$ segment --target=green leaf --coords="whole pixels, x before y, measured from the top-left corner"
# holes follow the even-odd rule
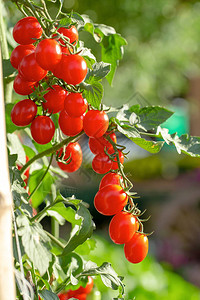
[[[33,149],[28,146],[24,145],[23,146],[26,156],[30,159],[33,158],[36,154]]]
[[[22,211],[27,215],[31,218],[33,213],[32,208],[28,201],[28,196],[29,196],[26,191],[21,185],[16,182],[18,181],[14,181],[11,188],[13,200],[16,212],[18,213],[16,214],[21,214],[21,210]],[[20,208],[20,210],[17,209]]]
[[[90,238],[91,239],[87,239],[84,243],[80,245],[76,248],[76,252],[80,254],[81,255],[87,255],[93,250],[96,248],[96,241],[94,239]]]
[[[43,300],[59,300],[59,298],[56,294],[49,290],[41,290],[40,289],[39,294],[42,299]]]
[[[87,63],[87,66],[90,68],[92,68],[92,66],[96,61],[96,57],[91,53],[91,49],[85,48],[86,47],[81,47],[77,50],[80,51],[81,51],[81,56],[83,56]]]
[[[49,266],[49,262],[51,261],[52,257],[52,255],[50,251],[49,252],[50,246],[49,241],[50,241],[48,237],[39,223],[30,223],[29,219],[24,215],[17,216],[18,233],[21,237],[23,246],[26,253],[29,258],[33,263],[35,268],[37,268],[42,276],[44,275],[47,270]]]
[[[131,140],[136,144],[145,150],[151,153],[158,153],[162,148],[164,144],[164,142],[160,141],[154,142],[156,141],[148,140],[147,140],[141,137],[138,131],[135,127],[127,125],[118,125],[118,127],[117,127],[119,131]]]
[[[10,149],[10,154],[17,154],[18,156],[18,160],[23,166],[26,162],[26,157],[25,152],[23,148],[22,144],[19,139],[17,135],[13,133],[9,133],[8,135],[7,133],[8,145],[7,143],[9,151]]]
[[[84,272],[93,275],[100,275],[103,282],[106,286],[116,290],[119,288],[123,289],[122,290],[122,294],[124,294],[124,284],[123,284],[121,279],[116,272],[115,272],[110,263],[104,262],[100,267],[88,269],[83,272],[84,275]]]
[[[99,109],[100,107],[101,101],[103,96],[103,92],[104,92],[102,84],[93,77],[89,77],[91,78],[86,82],[82,82],[80,85],[80,86],[84,91],[83,90],[83,95],[87,100],[88,103],[91,104],[92,107]]]
[[[39,183],[40,185],[39,187],[34,193],[31,198],[33,207],[36,208],[42,203],[47,195],[51,193],[51,186],[55,181],[55,177],[51,175],[50,171],[46,174],[43,180],[40,184],[40,182],[43,176],[46,171],[47,167],[45,166],[43,166],[43,168],[32,172],[29,177],[29,190],[31,194],[37,185],[38,186]]]
[[[57,203],[53,206],[47,210],[47,214],[51,216],[52,216],[57,219],[61,226],[62,225],[64,224],[63,220],[65,220],[71,223],[72,224],[72,228],[76,227],[74,226],[76,225],[80,226],[82,221],[81,217],[77,218],[77,216],[76,212],[73,208],[69,207],[66,207],[63,203],[59,202],[60,203]],[[58,216],[61,216],[62,218],[61,220]]]
[[[94,224],[92,218],[92,217],[89,211],[84,205],[80,203],[80,207],[77,212],[77,216],[75,216],[79,219],[81,216],[82,220],[82,221],[80,229],[77,233],[77,229],[75,227],[75,234],[72,229],[71,235],[67,244],[63,251],[62,255],[64,255],[74,250],[78,246],[83,243],[87,240],[87,238],[91,237],[94,228]]]
[[[7,77],[14,74],[16,71],[15,67],[14,69],[10,62],[10,59],[3,59],[3,76],[6,77]]]
[[[118,34],[114,34],[104,37],[101,43],[101,49],[102,61],[106,62],[111,64],[111,69],[110,73],[106,77],[110,85],[112,83],[117,66],[118,66],[119,60],[121,60],[123,56],[123,46],[127,44],[126,40]]]
[[[86,80],[90,78],[90,77],[94,77],[96,80],[100,80],[105,77],[106,77],[109,72],[110,72],[111,66],[110,64],[102,62],[98,62],[94,64],[93,63],[92,70],[88,70],[88,74],[87,75]]]
[[[59,258],[60,264],[62,268],[66,275],[70,277],[71,283],[72,285],[76,285],[78,284],[78,280],[74,277],[79,274],[83,271],[83,265],[84,265],[82,257],[76,253],[72,252]]]
[[[155,129],[158,126],[163,123],[169,118],[173,115],[173,112],[163,107],[159,106],[148,106],[140,108],[137,104],[129,108],[129,110],[131,113],[129,120],[131,125],[137,125],[137,127],[142,129],[146,131],[151,129]]]
[[[169,145],[172,144],[175,146],[178,153],[181,154],[181,152],[193,157],[200,157],[200,137],[190,136],[188,134],[184,134],[179,137],[178,136],[176,133],[172,134],[169,134],[169,130],[168,129],[159,127],[157,133],[159,136],[159,137],[163,138],[165,142]]]

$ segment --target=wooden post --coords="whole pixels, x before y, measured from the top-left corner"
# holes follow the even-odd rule
[[[9,172],[8,164],[6,135],[5,118],[5,107],[4,103],[3,82],[1,52],[0,50],[0,300],[16,300],[15,286],[13,258],[12,237],[12,196],[10,187]]]

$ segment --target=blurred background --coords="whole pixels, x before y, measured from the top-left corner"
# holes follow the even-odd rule
[[[81,169],[62,182],[60,186],[64,194],[70,196],[74,193],[76,197],[82,199],[90,204],[90,210],[96,224],[96,249],[93,244],[88,246],[94,248],[89,257],[99,264],[104,261],[111,262],[117,273],[125,277],[124,281],[126,285],[127,299],[148,299],[193,300],[200,299],[200,159],[178,154],[172,147],[165,146],[158,155],[152,155],[118,135],[118,142],[126,146],[129,153],[124,165],[126,171],[133,183],[134,189],[140,196],[138,203],[141,210],[147,209],[145,217],[151,215],[151,219],[145,224],[145,232],[155,231],[150,237],[150,252],[147,258],[138,265],[132,265],[124,259],[123,246],[115,245],[110,241],[108,234],[108,226],[110,218],[99,215],[93,207],[93,199],[97,191],[101,176],[95,174],[91,169],[92,154],[89,150],[86,137],[82,138],[81,143],[84,155],[84,161]],[[81,14],[87,14],[96,23],[102,23],[114,27],[129,43],[125,47],[124,58],[119,65],[111,88],[105,79],[104,84],[105,90],[104,103],[118,107],[125,103],[148,105],[163,105],[176,112],[164,125],[172,133],[176,132],[180,135],[186,133],[193,135],[200,136],[200,1],[168,0],[169,1],[156,0],[147,1],[143,0],[102,0],[98,1],[84,0],[64,0],[64,7],[67,12],[74,10]],[[21,16],[10,1],[4,1],[4,8],[3,13],[10,31],[8,38],[10,52],[14,46],[11,34],[13,25]],[[80,37],[96,56],[100,58],[100,46],[96,44],[89,33],[80,33]],[[109,299],[113,298],[113,292],[102,286],[98,281],[97,285],[103,292],[103,299]],[[80,247],[77,251],[87,256]]]

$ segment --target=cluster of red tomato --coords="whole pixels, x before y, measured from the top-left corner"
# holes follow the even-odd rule
[[[67,300],[71,298],[75,298],[79,300],[85,300],[87,299],[87,295],[90,294],[93,288],[93,278],[90,276],[88,276],[88,281],[85,287],[80,286],[78,289],[74,290],[70,290],[65,293],[58,294],[59,299],[62,300]]]
[[[148,239],[146,235],[138,232],[139,227],[138,218],[125,210],[128,203],[129,197],[124,187],[122,178],[117,172],[119,167],[119,163],[123,164],[124,158],[123,152],[112,145],[117,143],[116,134],[112,131],[108,131],[109,125],[109,118],[105,111],[92,109],[78,90],[69,93],[66,88],[65,84],[75,86],[81,83],[84,79],[87,73],[87,64],[82,56],[74,52],[74,47],[78,40],[78,33],[76,27],[72,26],[68,28],[63,27],[57,28],[57,34],[53,33],[51,38],[47,38],[41,39],[43,31],[41,26],[35,17],[26,17],[17,22],[13,30],[13,36],[16,42],[20,44],[13,51],[11,55],[11,64],[18,70],[18,74],[15,79],[14,84],[14,88],[17,93],[23,95],[30,95],[37,86],[42,93],[42,102],[38,102],[37,98],[30,98],[19,101],[13,108],[11,114],[11,118],[14,124],[18,126],[26,126],[31,124],[30,128],[33,139],[40,144],[45,144],[51,141],[55,132],[55,126],[50,116],[52,114],[59,113],[58,123],[61,130],[65,135],[72,137],[84,131],[89,138],[89,146],[91,151],[95,156],[92,162],[92,166],[94,171],[100,174],[111,172],[105,175],[101,181],[100,188],[95,197],[94,202],[96,208],[101,214],[108,215],[114,215],[109,228],[110,236],[113,241],[118,244],[125,244],[124,249],[126,258],[133,263],[138,263],[144,259],[148,251]],[[58,164],[61,169],[68,172],[73,172],[79,169],[82,162],[82,151],[78,142],[72,142],[57,152]],[[48,82],[50,77],[63,80],[63,85],[55,84],[51,85],[45,90],[40,90],[42,81]],[[42,105],[43,112],[42,115],[37,115],[38,111],[37,106]],[[67,39],[63,42],[63,36]]]

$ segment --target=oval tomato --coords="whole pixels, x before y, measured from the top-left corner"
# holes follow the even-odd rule
[[[114,170],[118,169],[119,168],[117,160],[117,159],[115,156],[113,163],[112,161],[112,165],[111,169]],[[122,165],[124,161],[124,156],[122,152],[123,151],[118,150],[119,158],[119,159],[121,163]]]
[[[67,55],[63,54],[61,60],[57,65],[53,71],[53,74],[57,77],[63,79],[67,84],[71,84],[76,85],[80,83],[84,80],[87,73],[87,65],[85,59],[81,56],[77,54]]]
[[[142,261],[146,256],[148,252],[148,239],[146,235],[144,234],[139,233],[135,233],[131,239],[131,240],[124,244],[124,251],[126,259],[130,262],[133,263],[138,263]]]
[[[56,40],[52,39],[45,39],[41,41],[40,41],[36,48],[35,53],[36,60],[39,66],[45,70],[53,70],[60,61],[62,57],[62,53],[61,48],[59,44]]]
[[[41,26],[37,19],[35,17],[29,16],[30,17],[26,17],[18,21],[15,25],[13,29],[13,37],[16,42],[23,45],[32,44],[36,42],[36,39],[39,39],[41,36],[43,31]]]
[[[14,81],[13,86],[14,91],[18,94],[21,95],[28,95],[32,93],[33,93],[33,92],[35,88],[36,85],[37,87],[37,82],[30,82],[25,80],[23,76],[20,76],[19,74],[15,77]]]
[[[15,104],[11,112],[11,119],[13,123],[17,126],[26,126],[30,124],[34,119],[36,117],[37,111],[37,106],[32,100],[28,99],[24,99]]]
[[[89,147],[90,149],[93,154],[104,153],[105,153],[105,150],[113,152],[113,147],[109,141],[104,137],[107,135],[109,135],[112,140],[116,143],[117,141],[116,136],[114,132],[110,133],[105,133],[105,135],[99,138],[95,138],[91,137],[89,139],[89,143],[88,141]]]
[[[103,174],[108,172],[109,171],[110,171],[112,165],[112,161],[109,158],[105,153],[100,153],[98,154],[93,158],[92,163],[92,167],[95,172],[99,174]]]
[[[104,135],[106,132],[108,128],[109,124],[109,119],[107,115],[104,111],[95,110],[91,110],[87,112],[84,118],[83,124],[83,128],[85,132],[89,137],[93,137],[98,138]]]
[[[132,238],[134,234],[139,228],[139,224],[135,216],[127,212],[122,211],[118,213],[111,219],[111,221],[109,225],[109,233],[110,237],[114,243],[119,244],[123,244],[127,242]]]
[[[112,184],[113,185],[108,185],[99,190],[96,195],[94,199],[94,205],[98,212],[99,211],[101,214],[106,215],[113,215],[121,211],[127,203],[128,198],[126,193],[124,191],[120,185]]]
[[[87,100],[82,97],[82,94],[78,93],[70,93],[66,98],[64,104],[65,111],[67,112],[69,116],[74,117],[79,117],[85,113],[88,107],[88,105]]]
[[[33,121],[31,125],[31,130],[32,138],[39,144],[45,144],[49,143],[52,139],[54,135],[55,131],[55,126],[52,120],[47,116],[37,116]]]
[[[25,80],[30,81],[39,81],[45,77],[47,73],[47,71],[40,67],[37,62],[35,58],[35,53],[31,53],[23,58],[19,65],[18,70],[20,75],[21,74],[24,78]]]
[[[57,163],[60,168],[65,171],[71,173],[76,171],[80,168],[82,161],[82,151],[80,146],[78,142],[73,142],[75,143],[70,143],[66,146],[64,155],[63,159],[66,160],[65,163],[60,162],[58,161]],[[63,152],[63,148],[61,148],[58,152],[59,157],[61,156]]]
[[[121,181],[122,183],[122,179],[121,175],[120,175],[116,173],[111,172],[107,174],[102,178],[102,179],[100,183],[99,188],[100,189],[107,185],[114,184],[120,185]]]
[[[15,69],[18,69],[18,66],[21,61],[23,58],[25,56],[29,54],[30,54],[35,51],[35,46],[31,44],[27,45],[19,45],[13,50],[11,54],[10,61],[12,65]]]
[[[78,39],[78,33],[77,29],[73,24],[72,26],[68,28],[64,27],[60,27],[58,30],[59,33],[64,34],[62,35],[68,38],[70,43],[75,45],[77,43]],[[64,42],[60,37],[59,41],[64,47],[65,43]]]
[[[48,91],[43,97],[47,101],[42,103],[43,108],[49,112],[47,113],[57,113],[64,109],[64,102],[68,92],[60,86],[58,85],[53,85],[52,88],[47,88],[47,92]]]
[[[74,136],[78,134],[82,131],[83,127],[83,118],[82,116],[80,117],[73,118],[68,115],[65,110],[62,110],[60,113],[58,122],[61,130],[65,135],[70,136]]]

